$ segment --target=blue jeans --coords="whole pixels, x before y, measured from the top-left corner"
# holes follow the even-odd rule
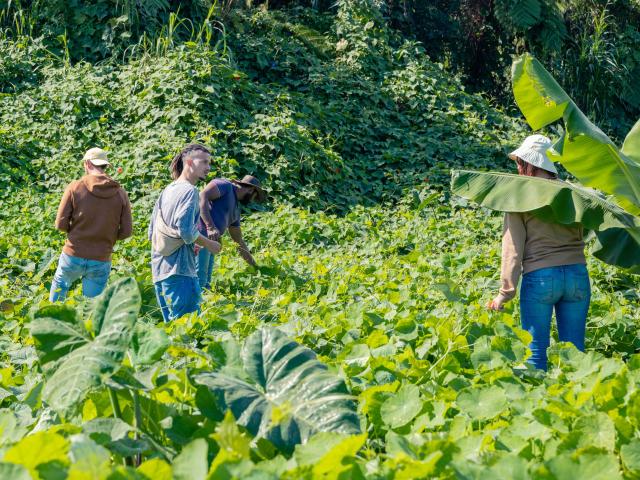
[[[200,248],[196,261],[199,283],[201,289],[210,289],[212,273],[213,273],[214,261],[214,255],[204,248]]]
[[[61,253],[58,264],[51,287],[49,299],[51,302],[64,301],[73,282],[81,278],[83,295],[87,297],[94,297],[102,293],[106,286],[110,272],[111,266],[111,262],[93,260],[76,257]]]
[[[563,342],[572,342],[579,350],[584,351],[586,320],[590,302],[591,292],[588,273],[585,264],[569,265],[545,268],[529,272],[523,276],[520,297],[520,308],[522,325],[533,337],[530,347],[532,355],[528,361],[539,369],[547,370],[547,349],[550,343],[550,333],[552,312],[555,308],[556,318],[559,340]]]
[[[201,289],[197,278],[180,275],[173,275],[165,279],[154,283],[157,300],[160,307],[165,323],[192,312],[199,312],[199,308],[201,297],[200,293]]]

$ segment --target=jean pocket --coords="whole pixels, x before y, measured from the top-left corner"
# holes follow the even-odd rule
[[[82,260],[78,259],[77,257],[73,257],[64,253],[61,253],[58,263],[58,272],[64,274],[75,275],[82,274],[83,270]]]
[[[533,301],[547,304],[554,303],[554,299],[553,276],[547,275],[532,275],[528,274],[523,277],[522,287],[523,289],[522,295]]]
[[[62,267],[66,267],[66,268],[70,267],[74,264],[73,259],[74,258],[64,253],[61,253],[59,259],[59,263]]]
[[[590,282],[589,277],[587,273],[576,273],[571,276],[571,283],[567,289],[567,291],[569,298],[564,297],[567,301],[582,301],[590,298],[591,291],[590,286]]]

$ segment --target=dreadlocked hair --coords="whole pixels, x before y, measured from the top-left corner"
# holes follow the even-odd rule
[[[173,157],[170,167],[171,175],[174,180],[179,178],[184,168],[184,159],[190,154],[198,151],[210,154],[210,152],[204,145],[196,143],[191,143],[184,147],[178,154]]]

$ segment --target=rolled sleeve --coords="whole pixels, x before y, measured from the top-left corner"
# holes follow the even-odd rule
[[[177,223],[177,229],[180,236],[186,244],[193,244],[200,234],[198,227],[198,221],[200,212],[199,205],[199,196],[197,190],[195,188],[190,194],[185,196],[184,200],[179,210],[176,215]]]
[[[514,213],[505,213],[502,243],[501,286],[499,292],[499,298],[504,302],[511,300],[515,295],[520,276],[522,272],[522,265],[526,236],[526,230],[523,218],[520,214]]]

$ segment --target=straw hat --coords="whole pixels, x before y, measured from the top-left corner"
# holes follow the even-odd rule
[[[542,135],[536,134],[527,137],[523,142],[520,147],[509,154],[509,158],[513,160],[519,158],[523,161],[545,170],[554,174],[558,173],[553,163],[546,154],[546,151],[552,147],[552,141],[547,137]]]

